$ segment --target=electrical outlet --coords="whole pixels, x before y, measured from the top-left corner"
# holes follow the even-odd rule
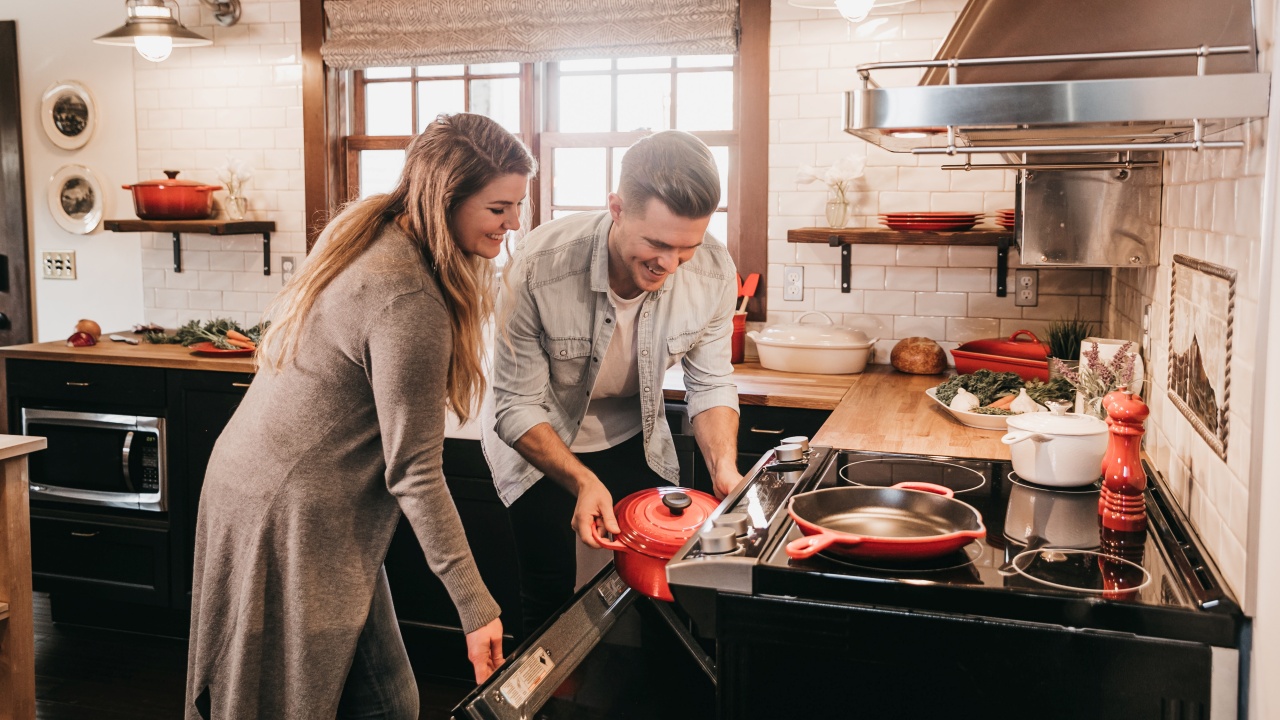
[[[1015,306],[1038,306],[1038,270],[1030,269],[1017,269],[1015,273]]]
[[[784,289],[783,300],[803,300],[803,266],[784,266]]]
[[[287,283],[292,277],[296,269],[296,258],[292,256],[281,256],[281,274],[283,283]]]
[[[77,278],[75,251],[58,251],[56,252],[42,252],[41,256],[42,262],[42,276],[47,279],[62,279],[73,280]]]

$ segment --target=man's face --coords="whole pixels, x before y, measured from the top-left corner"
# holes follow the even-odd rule
[[[690,260],[702,243],[711,217],[692,219],[674,215],[659,199],[651,199],[643,209],[623,209],[622,199],[616,194],[609,194],[609,207],[614,222],[608,238],[610,287],[621,297],[628,299],[660,288],[670,274],[674,273],[680,265]]]

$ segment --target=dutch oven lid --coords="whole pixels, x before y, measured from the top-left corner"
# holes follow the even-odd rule
[[[178,187],[187,187],[204,189],[221,190],[221,186],[208,184],[196,181],[188,180],[180,180],[176,178],[181,171],[171,170],[164,170],[167,179],[154,179],[138,182],[126,188],[139,187],[159,187],[163,188]]]
[[[1006,421],[1009,428],[1047,435],[1078,436],[1101,434],[1108,432],[1107,424],[1098,418],[1088,414],[1066,413],[1067,403],[1049,403],[1050,412],[1023,413],[1006,417]]]
[[[962,344],[955,349],[960,351],[1012,358],[1017,358],[1035,361],[1046,361],[1048,351],[1045,345],[1039,341],[1033,333],[1027,330],[1019,330],[1008,338],[989,338],[970,341]],[[1021,335],[1026,335],[1025,339],[1018,339]]]
[[[615,513],[621,532],[617,539],[637,552],[664,559],[670,559],[710,516],[719,503],[713,496],[699,491],[668,486],[636,492],[619,501],[615,507]]]
[[[775,324],[765,327],[756,339],[757,343],[786,347],[835,348],[863,349],[871,346],[878,339],[869,339],[864,332],[848,327],[836,325],[827,314],[819,311],[811,311],[802,314],[796,323]],[[818,315],[826,320],[826,324],[804,324],[804,319],[811,315]]]

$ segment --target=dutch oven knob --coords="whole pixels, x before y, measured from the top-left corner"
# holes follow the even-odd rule
[[[174,170],[164,170],[163,173],[167,178],[171,180],[176,179],[180,171]]]
[[[686,493],[680,492],[670,492],[662,494],[662,502],[666,506],[673,516],[679,516],[683,514],[684,510],[692,505],[692,500]]]

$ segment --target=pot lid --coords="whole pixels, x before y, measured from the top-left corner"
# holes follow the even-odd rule
[[[719,503],[713,496],[699,491],[671,486],[665,486],[636,492],[619,501],[615,507],[615,512],[621,532],[617,539],[635,551],[648,555],[665,559],[671,558],[710,516]]]
[[[964,343],[957,347],[958,351],[1037,361],[1045,361],[1048,353],[1046,346],[1030,331],[1023,329],[1014,333],[1008,338],[991,338],[975,340]]]
[[[208,184],[196,181],[181,179],[183,180],[176,179],[180,171],[172,170],[165,170],[166,179],[154,179],[138,182],[128,187],[159,187],[163,188],[178,187],[207,188],[217,190],[222,189],[221,186]]]
[[[1026,413],[1008,416],[1006,421],[1009,428],[1049,435],[1080,436],[1106,433],[1108,429],[1105,422],[1089,414],[1066,413],[1068,403],[1052,402],[1048,404],[1050,412]]]
[[[869,347],[879,339],[869,339],[863,331],[835,324],[827,314],[819,311],[811,311],[802,314],[796,323],[775,324],[765,327],[755,341],[767,345],[791,347],[863,349]],[[814,323],[804,324],[803,320],[811,315],[816,315],[825,319],[825,324]]]

